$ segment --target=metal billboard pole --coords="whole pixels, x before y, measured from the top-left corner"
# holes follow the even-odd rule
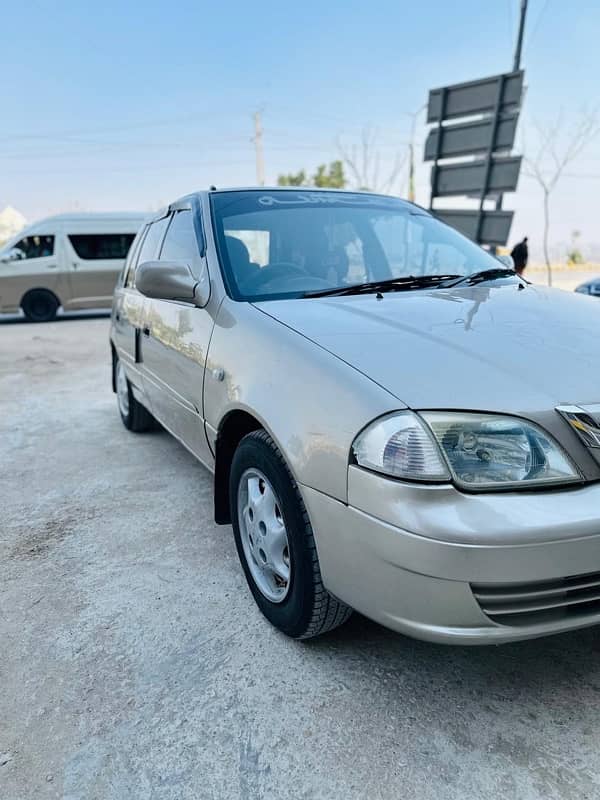
[[[520,68],[522,48],[524,33],[526,14],[527,12],[528,0],[521,0],[519,28],[518,32],[513,64],[513,71],[517,72]],[[496,210],[502,209],[503,195],[501,192],[496,199]]]
[[[516,71],[520,69],[521,56],[524,32],[526,14],[527,10],[528,0],[521,0],[520,17],[519,29],[518,34],[516,47],[514,56],[513,71]]]

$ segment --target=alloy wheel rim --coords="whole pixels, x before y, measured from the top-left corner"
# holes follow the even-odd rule
[[[264,474],[255,467],[245,471],[241,477],[238,488],[238,519],[243,550],[246,561],[257,588],[271,602],[280,603],[285,599],[289,591],[291,579],[290,551],[287,531],[283,517],[279,500],[272,486]]]
[[[117,364],[116,384],[118,404],[121,414],[125,417],[127,417],[129,413],[129,394],[126,376],[120,361]]]

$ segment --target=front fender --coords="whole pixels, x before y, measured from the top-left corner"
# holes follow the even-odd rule
[[[242,410],[255,417],[274,439],[285,458],[297,482],[316,489],[342,501],[347,502],[347,472],[350,449],[356,434],[373,419],[383,414],[405,407],[398,399],[345,362],[252,305],[227,299],[223,303],[215,323],[208,356],[204,394],[205,417],[210,439],[218,431],[222,420],[233,411]]]

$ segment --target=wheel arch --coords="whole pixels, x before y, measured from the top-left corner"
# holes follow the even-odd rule
[[[228,412],[222,420],[219,426],[215,442],[214,498],[214,516],[216,524],[227,524],[231,523],[229,488],[229,479],[234,453],[243,437],[256,430],[267,430],[262,422],[250,412],[242,409],[236,409]]]

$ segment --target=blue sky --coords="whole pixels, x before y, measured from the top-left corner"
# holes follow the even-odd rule
[[[519,0],[443,0],[355,2],[351,0],[288,2],[129,2],[80,3],[57,1],[4,5],[1,55],[4,112],[0,137],[0,205],[11,203],[30,219],[63,210],[151,209],[197,187],[255,183],[252,112],[262,108],[267,180],[274,183],[278,172],[310,168],[337,157],[336,140],[340,137],[349,148],[367,125],[376,131],[383,168],[406,150],[412,112],[425,102],[430,88],[511,68]],[[534,120],[545,126],[562,110],[567,121],[600,101],[600,4],[591,0],[530,0],[523,64],[528,87],[522,127],[528,149],[535,147]],[[571,165],[554,201],[553,240],[566,240],[573,228],[581,229],[584,241],[599,241],[596,197],[600,188],[600,137]],[[524,178],[511,205],[516,209],[513,237],[526,233],[535,239],[540,233],[540,194],[534,183]],[[418,202],[427,203],[428,166],[418,169]],[[425,137],[424,117],[417,126],[418,143]],[[406,191],[404,172],[396,188]]]

